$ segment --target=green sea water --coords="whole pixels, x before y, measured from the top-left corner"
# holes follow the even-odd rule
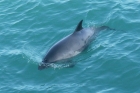
[[[0,93],[140,93],[140,29],[140,0],[73,0],[0,0]],[[102,31],[97,35],[96,39],[92,42],[88,48],[79,55],[75,57],[76,65],[72,68],[51,68],[40,71],[38,69],[38,65],[49,49],[52,45],[62,38],[74,32],[74,30],[77,24],[82,18],[84,20],[83,27],[100,26],[105,25],[117,30],[108,30]]]

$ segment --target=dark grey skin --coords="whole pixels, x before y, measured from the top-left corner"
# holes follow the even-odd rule
[[[89,44],[96,34],[98,32],[105,29],[110,29],[109,27],[105,26],[104,26],[97,28],[90,27],[88,28],[83,28],[82,25],[83,20],[81,20],[77,26],[74,32],[71,34],[62,39],[52,46],[40,64],[39,63],[38,69],[41,70],[45,68],[49,67],[49,64],[58,62],[58,61],[74,57],[75,56],[82,52]]]

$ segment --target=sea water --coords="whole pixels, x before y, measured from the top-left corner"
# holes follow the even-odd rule
[[[140,0],[124,0],[126,1],[118,0],[0,0],[0,93],[140,93],[140,29]],[[94,41],[92,41],[89,47],[79,55],[75,57],[76,65],[72,68],[51,68],[40,71],[38,69],[38,65],[42,60],[42,59],[51,46],[62,38],[72,33],[78,23],[82,19],[84,20],[83,27],[89,27],[93,26],[97,27],[102,26],[108,26],[116,30],[104,30],[99,33]]]

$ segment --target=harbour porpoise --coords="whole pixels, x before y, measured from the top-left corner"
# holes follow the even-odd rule
[[[49,64],[58,62],[58,61],[74,57],[75,56],[82,52],[89,44],[94,38],[96,35],[96,33],[102,30],[107,29],[111,29],[107,26],[103,26],[95,28],[93,27],[83,28],[82,25],[83,20],[81,20],[72,34],[69,35],[62,39],[52,46],[45,56],[40,64],[39,63],[38,69],[41,70],[46,68],[49,67]]]

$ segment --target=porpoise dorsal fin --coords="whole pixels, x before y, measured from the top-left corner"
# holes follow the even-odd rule
[[[78,24],[74,32],[75,32],[79,31],[83,29],[82,24],[83,20],[81,20]]]

